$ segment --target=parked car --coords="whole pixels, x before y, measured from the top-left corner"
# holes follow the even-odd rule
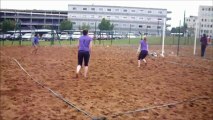
[[[66,32],[61,32],[60,39],[61,40],[69,40],[70,39],[70,35]]]
[[[81,32],[73,32],[72,37],[73,40],[76,40],[80,38],[81,36]]]
[[[10,34],[1,34],[0,36],[0,40],[9,40],[11,36]]]
[[[20,37],[20,33],[14,33],[14,34],[10,36],[10,40],[18,40]]]
[[[93,40],[94,38],[94,33],[88,33],[88,37],[89,35]]]
[[[136,38],[136,35],[132,33],[128,33],[127,36],[127,38]]]
[[[107,40],[108,38],[107,34],[105,33],[100,33],[97,37],[98,40]]]
[[[28,41],[33,40],[31,39],[35,36],[34,35],[33,33],[26,33],[22,36],[22,40],[30,40]]]

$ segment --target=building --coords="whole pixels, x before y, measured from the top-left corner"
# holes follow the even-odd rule
[[[198,15],[198,25],[199,27],[198,26],[199,33],[198,31],[199,35],[199,36],[205,33],[206,35],[210,35],[213,36],[213,6],[199,6]]]
[[[15,20],[18,24],[18,21],[21,25],[21,28],[24,29],[33,29],[50,28],[53,26],[53,27],[55,30],[59,29],[60,22],[64,20],[67,20],[67,11],[49,10],[35,10],[37,9],[30,10],[26,10],[8,9],[1,9],[0,12],[0,22],[1,22],[6,19],[13,20]]]
[[[114,24],[114,30],[119,33],[125,34],[131,32],[129,33],[133,33],[138,34],[140,30],[141,33],[146,33],[154,35],[159,35],[162,33],[163,25],[163,18],[167,18],[165,19],[170,20],[172,19],[167,17],[167,13],[172,13],[166,9],[150,8],[133,7],[113,6],[93,5],[77,5],[69,4],[68,7],[68,19],[72,21],[73,23],[73,29],[79,30],[78,29],[80,25],[81,27],[84,23],[85,24],[90,26],[91,30],[98,30],[98,25],[101,21],[103,17],[104,18],[111,21],[110,22]],[[171,25],[167,25],[167,27],[169,26]]]
[[[190,17],[186,17],[187,31],[188,29],[187,33],[189,33],[189,35],[194,35],[194,30],[195,32],[196,26],[197,16],[188,16]]]

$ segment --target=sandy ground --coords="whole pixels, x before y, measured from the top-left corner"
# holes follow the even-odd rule
[[[69,107],[63,102],[57,98],[47,90],[38,85],[30,79],[10,57],[16,58],[34,79],[42,83],[58,93],[75,105],[91,114],[93,116],[104,116],[111,120],[198,120],[209,120],[213,118],[213,73],[212,48],[207,49],[207,58],[212,60],[203,59],[198,56],[192,56],[192,48],[185,47],[181,47],[181,53],[179,57],[175,56],[177,47],[166,46],[167,50],[170,49],[171,51],[166,53],[166,58],[156,57],[147,57],[148,65],[142,64],[140,68],[137,68],[136,47],[132,46],[106,47],[95,46],[90,56],[89,79],[84,79],[82,75],[77,79],[75,77],[75,72],[77,61],[77,48],[66,46],[62,47],[56,46],[54,47],[40,47],[37,55],[31,55],[32,47],[1,47],[1,73],[0,106],[1,110],[0,119],[3,120],[51,120],[90,120],[90,118],[72,108]],[[205,96],[211,99],[200,99],[196,101],[176,105],[172,107],[167,107],[155,109],[147,111],[113,117],[112,116],[117,113],[140,109],[145,107],[159,105],[199,97]],[[152,46],[150,51],[160,50],[160,46]],[[174,50],[175,54],[169,54]],[[83,74],[83,70],[80,72]]]

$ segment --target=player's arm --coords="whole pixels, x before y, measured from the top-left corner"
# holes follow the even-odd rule
[[[137,50],[137,54],[141,53],[140,52],[141,45],[140,43]]]

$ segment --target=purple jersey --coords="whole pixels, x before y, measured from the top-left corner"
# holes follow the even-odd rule
[[[85,36],[81,36],[79,39],[79,51],[89,51],[90,42],[92,41],[92,38],[86,35]]]
[[[34,37],[33,42],[33,44],[39,44],[39,39],[36,35],[36,37]]]
[[[148,45],[146,41],[142,40],[140,41],[141,47],[141,51],[144,50],[148,51]]]

